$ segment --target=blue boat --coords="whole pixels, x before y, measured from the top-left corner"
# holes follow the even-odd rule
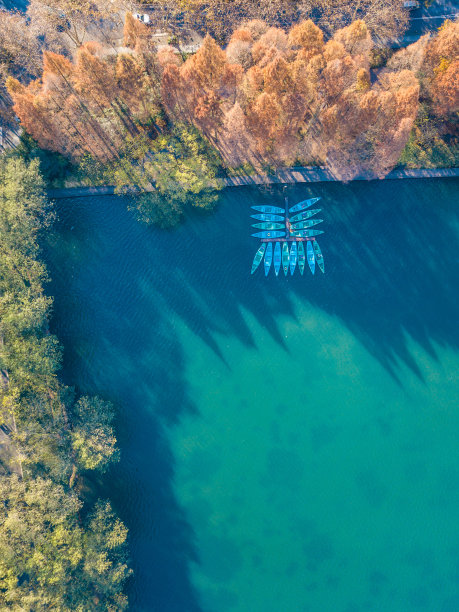
[[[298,254],[298,265],[300,272],[301,275],[303,275],[305,266],[305,255],[304,246],[303,242],[298,242],[298,248],[297,246]]]
[[[254,237],[264,239],[271,239],[283,237],[285,236],[285,232],[281,231],[262,231],[264,232],[259,232],[251,235]]]
[[[281,247],[279,242],[276,242],[274,252],[274,268],[276,276],[278,276],[281,264]]]
[[[269,273],[271,267],[273,256],[273,247],[272,242],[269,242],[266,251],[264,261],[265,276],[267,276]]]
[[[310,269],[312,274],[316,273],[315,272],[315,259],[313,247],[311,241],[307,241],[307,258]]]
[[[324,261],[322,253],[319,245],[317,241],[315,239],[312,243],[313,248],[316,262],[319,266],[320,270],[324,273]]]
[[[267,230],[285,229],[285,224],[275,223],[266,222],[264,223],[260,223],[252,224],[252,227],[260,229]]]
[[[288,273],[289,265],[289,253],[288,242],[285,241],[283,244],[282,251],[282,266],[284,271],[285,277]]]
[[[263,257],[266,247],[266,243],[262,243],[255,255],[252,266],[251,273],[252,274],[256,271]]]
[[[323,222],[323,219],[310,219],[308,220],[299,222],[291,225],[292,230],[299,230],[306,229],[322,222]]]
[[[290,271],[291,275],[293,275],[296,267],[297,261],[297,242],[293,242],[291,246],[290,253]]]
[[[290,232],[293,237],[298,237],[307,238],[316,236],[325,233],[321,230],[299,230],[297,231],[292,231]]]
[[[268,214],[257,214],[255,215],[250,215],[252,216],[250,217],[260,221],[270,222],[268,221],[276,222],[280,222],[285,221],[285,219],[282,215]]]
[[[321,211],[323,209],[311,209],[311,210],[300,213],[290,218],[290,222],[292,223],[296,223],[307,219],[311,217]]]
[[[251,208],[258,211],[262,213],[273,214],[278,214],[285,213],[285,209],[279,208],[281,207],[267,206],[252,206]]]
[[[292,213],[296,213],[303,210],[308,208],[315,203],[320,200],[320,197],[315,197],[317,198],[313,198],[305,200],[290,208],[289,212]]]

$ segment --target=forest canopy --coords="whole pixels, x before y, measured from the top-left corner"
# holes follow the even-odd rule
[[[82,475],[89,470],[104,471],[118,456],[112,423],[114,414],[112,406],[99,398],[83,397],[76,400],[74,391],[63,386],[58,379],[62,351],[56,337],[49,333],[49,319],[52,300],[44,291],[48,271],[40,260],[39,238],[52,221],[52,212],[44,195],[44,183],[38,171],[38,160],[27,163],[14,154],[0,158],[0,420],[8,433],[0,454],[0,608],[26,611],[57,610],[61,611],[124,610],[128,603],[121,589],[130,572],[126,559],[127,530],[113,512],[108,502],[102,500],[93,505],[85,504],[79,493]]]
[[[123,187],[135,185],[157,194],[149,198],[153,213],[145,215],[161,219],[161,193],[169,197],[178,211],[182,209],[172,187],[179,176],[179,190],[196,196],[194,203],[208,206],[210,193],[216,188],[217,157],[211,155],[207,142],[218,152],[226,168],[262,168],[296,164],[325,164],[340,179],[348,180],[360,173],[383,177],[405,156],[406,163],[412,163],[413,136],[420,131],[419,116],[427,117],[436,152],[441,151],[444,165],[456,163],[459,99],[457,78],[459,23],[447,21],[439,32],[393,54],[384,67],[372,69],[374,42],[366,22],[358,19],[330,36],[308,19],[286,30],[251,20],[235,30],[224,50],[208,34],[198,52],[186,58],[169,45],[157,46],[151,37],[151,30],[127,13],[124,29],[124,46],[116,49],[89,41],[77,49],[73,59],[45,50],[41,76],[27,84],[11,76],[6,82],[14,104],[14,109],[26,131],[45,149],[58,152],[76,162],[90,159],[104,167],[100,174]],[[166,181],[173,191],[166,190],[160,169],[175,167],[175,179]],[[183,144],[195,140],[192,148]]]

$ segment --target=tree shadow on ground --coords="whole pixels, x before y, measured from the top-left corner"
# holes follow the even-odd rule
[[[190,577],[190,564],[198,562],[193,533],[174,495],[175,463],[166,432],[188,414],[197,414],[199,408],[190,401],[180,326],[185,325],[211,348],[217,359],[225,360],[221,347],[224,336],[235,336],[245,346],[256,350],[258,342],[244,314],[251,313],[279,345],[286,349],[278,321],[280,316],[295,317],[295,300],[300,299],[339,319],[396,380],[401,362],[422,379],[422,374],[410,350],[410,337],[435,358],[435,345],[459,348],[455,283],[459,275],[457,212],[453,208],[455,180],[444,181],[435,180],[303,185],[286,188],[291,203],[320,194],[324,234],[319,240],[325,257],[326,274],[283,276],[265,278],[262,269],[250,276],[251,261],[260,243],[250,236],[250,206],[257,204],[283,205],[282,187],[240,188],[225,191],[216,214],[190,213],[184,224],[170,233],[141,226],[126,210],[122,198],[111,197],[64,200],[58,206],[59,217],[58,233],[47,249],[55,306],[54,328],[65,348],[65,381],[85,393],[97,393],[121,406],[118,433],[123,459],[104,482],[103,493],[110,498],[130,529],[135,576],[131,585],[131,607],[137,610],[200,611],[200,605]]]

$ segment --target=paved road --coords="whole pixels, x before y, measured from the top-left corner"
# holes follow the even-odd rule
[[[234,186],[270,183],[278,184],[289,183],[312,183],[316,182],[341,181],[328,170],[324,168],[291,168],[280,170],[273,176],[248,176],[227,178],[224,182],[226,186]],[[447,169],[397,169],[388,174],[384,179],[430,178],[443,177],[459,177],[459,168],[449,168]],[[360,175],[351,180],[380,180],[368,175]]]
[[[436,0],[426,9],[423,0],[420,0],[420,8],[410,12],[410,22],[407,30],[401,40],[391,46],[395,48],[399,48],[417,41],[424,33],[436,31],[440,27],[444,20],[449,19],[453,20],[459,13],[458,4],[456,0]]]
[[[324,168],[309,168],[299,167],[280,170],[275,174],[270,176],[262,175],[232,177],[222,180],[225,187],[233,187],[249,185],[270,184],[326,182],[331,181],[340,181],[331,172]],[[444,169],[396,169],[387,175],[384,179],[397,179],[420,178],[459,177],[459,168],[448,168]],[[115,194],[115,186],[100,186],[98,187],[80,187],[48,190],[48,196],[55,199],[111,195]],[[367,175],[357,177],[352,180],[372,180],[373,177]]]

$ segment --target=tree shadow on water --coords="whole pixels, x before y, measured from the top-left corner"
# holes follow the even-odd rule
[[[422,380],[422,374],[410,351],[409,337],[435,358],[434,343],[458,348],[459,336],[456,302],[457,292],[455,281],[459,278],[458,239],[458,214],[454,207],[454,191],[459,181],[442,179],[357,182],[347,185],[334,183],[264,188],[238,188],[224,192],[221,206],[214,218],[202,218],[193,214],[177,234],[178,249],[169,261],[170,281],[159,291],[169,309],[177,313],[185,323],[213,348],[208,338],[223,334],[235,335],[248,347],[256,347],[257,341],[243,316],[243,311],[252,313],[278,343],[286,348],[277,322],[279,315],[294,317],[293,295],[337,317],[396,380],[398,367],[403,362]],[[323,277],[318,270],[313,278],[307,269],[303,278],[297,271],[293,277],[274,277],[273,269],[265,279],[262,264],[254,276],[249,275],[252,261],[260,241],[251,237],[251,204],[268,204],[283,206],[284,193],[288,195],[290,204],[315,195],[323,196],[317,206],[323,209],[317,216],[325,221],[317,227],[326,231],[318,239],[324,253],[326,273]]]
[[[458,240],[458,217],[453,196],[457,181],[409,181],[355,183],[350,186],[331,185],[324,196],[327,217],[326,234],[323,241],[324,254],[330,263],[326,275],[307,296],[311,303],[338,317],[382,365],[396,378],[400,363],[404,363],[422,380],[422,374],[410,351],[410,338],[422,347],[431,357],[436,358],[434,344],[459,348],[459,332],[456,302],[457,298],[456,282],[459,277]]]
[[[113,198],[96,201],[65,201],[58,205],[59,220],[56,237],[47,247],[47,261],[53,281],[49,292],[55,296],[53,329],[65,347],[63,378],[67,384],[76,385],[78,393],[95,393],[114,402],[119,410],[117,437],[122,452],[121,460],[99,484],[98,494],[111,500],[116,510],[129,529],[130,547],[134,576],[129,585],[130,609],[150,611],[199,612],[200,608],[190,577],[190,562],[197,561],[192,531],[175,497],[174,486],[174,459],[166,431],[185,415],[197,412],[187,396],[183,353],[171,320],[165,315],[163,302],[150,284],[156,268],[155,250],[145,238],[145,229],[136,223],[117,200]],[[165,279],[158,276],[158,288]]]
[[[190,214],[183,225],[170,233],[145,227],[135,221],[121,198],[110,197],[60,201],[57,240],[48,248],[47,259],[53,281],[49,290],[55,297],[54,328],[65,348],[65,380],[85,393],[98,393],[121,407],[117,433],[123,457],[102,486],[129,528],[135,576],[130,584],[132,610],[201,611],[190,573],[192,563],[199,563],[194,535],[174,494],[175,460],[169,435],[184,418],[199,414],[199,407],[191,401],[186,361],[194,359],[183,345],[183,326],[189,329],[211,349],[217,358],[224,361],[224,337],[236,337],[246,348],[257,351],[259,342],[244,313],[250,313],[286,351],[279,316],[295,318],[295,301],[302,300],[337,318],[398,381],[400,364],[404,363],[422,380],[422,373],[410,351],[410,337],[435,359],[435,345],[459,348],[456,301],[459,272],[457,221],[453,195],[458,181],[446,181],[428,180],[291,186],[286,190],[291,204],[320,194],[324,234],[319,239],[325,259],[326,273],[274,277],[273,270],[266,279],[261,268],[252,277],[249,270],[260,241],[251,237],[250,205],[263,204],[283,206],[283,187],[230,189],[223,192],[221,205],[214,215]]]

